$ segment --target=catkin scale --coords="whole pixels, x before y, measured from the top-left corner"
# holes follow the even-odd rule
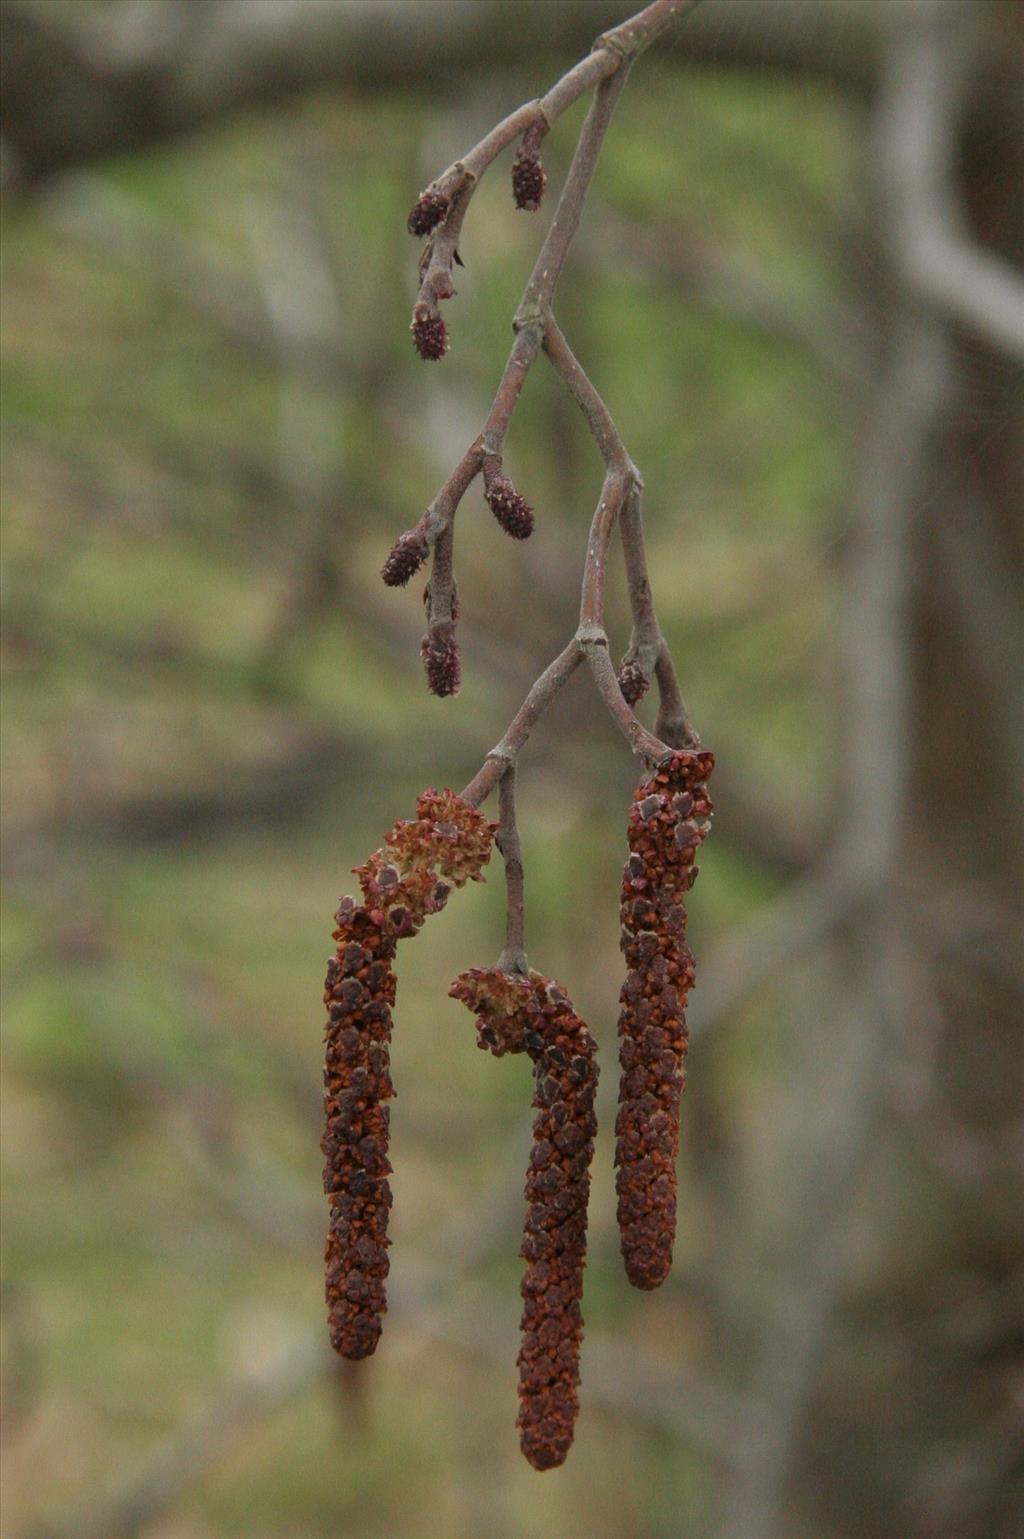
[[[521,1254],[527,1263],[523,1279],[518,1422],[522,1452],[536,1470],[561,1466],[571,1447],[578,1408],[579,1363],[583,1329],[581,1304],[585,1261],[590,1171],[596,1127],[595,1101],[598,1072],[595,1041],[558,985],[532,972],[527,979],[494,969],[473,969],[460,975],[449,992],[475,1012],[479,1046],[501,1057],[507,1052],[528,1052],[534,1064],[536,1117],[525,1189],[527,1208]]]
[[[687,919],[684,897],[697,876],[696,853],[707,832],[712,805],[705,783],[715,763],[711,753],[682,750],[673,753],[635,792],[628,828],[629,857],[624,868],[622,891],[622,948],[629,970],[620,994],[620,1086],[616,1133],[618,1219],[623,1257],[630,1282],[641,1290],[657,1287],[669,1273],[675,1236],[680,1099],[685,1083],[685,1057],[688,1043],[685,1009],[694,980],[693,958],[685,942]]]
[[[363,889],[363,904],[347,896],[340,901],[333,937],[337,948],[328,965],[324,996],[327,1011],[324,1081],[325,1127],[321,1142],[329,1217],[325,1254],[325,1290],[331,1343],[343,1357],[357,1360],[373,1353],[380,1337],[386,1305],[388,1218],[393,1196],[389,1184],[389,1100],[394,1096],[389,1055],[396,982],[393,964],[398,940],[416,933],[428,915],[443,908],[453,888],[479,879],[490,856],[495,826],[453,792],[427,790],[418,798],[416,819],[398,821],[385,837],[384,846],[356,871]]]

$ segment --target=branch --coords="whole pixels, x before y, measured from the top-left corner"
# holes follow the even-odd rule
[[[623,489],[619,514],[634,632],[618,678],[622,687],[624,669],[631,667],[639,671],[644,691],[655,673],[662,701],[655,736],[671,747],[697,747],[700,741],[690,723],[678,684],[670,652],[657,620],[646,564],[641,505],[643,481],[602,398],[573,353],[552,315],[545,330],[545,353],[581,409],[610,476],[622,479]],[[603,613],[596,618],[590,613],[598,599],[593,584],[600,583],[600,602],[603,612],[603,564],[598,568],[599,550],[594,550],[590,592],[584,594],[581,623],[603,624]]]
[[[570,677],[582,660],[582,653],[575,636],[534,683],[501,740],[487,755],[481,768],[460,794],[473,807],[479,806],[491,792],[509,765],[513,764],[528,738],[533,726]]]
[[[972,28],[977,20],[973,6],[960,6],[952,18],[927,0],[896,10],[891,23],[892,39],[889,54],[899,51],[907,71],[903,87],[913,112],[890,102],[890,115],[899,119],[880,129],[893,135],[891,162],[885,174],[891,191],[899,187],[900,197],[889,197],[889,238],[895,264],[903,280],[922,300],[1013,357],[1024,360],[1024,278],[1006,260],[974,243],[954,172],[955,146],[966,71],[974,56]]]
[[[607,550],[617,518],[630,503],[625,543],[635,627],[642,639],[648,666],[643,685],[656,670],[662,692],[662,721],[677,741],[694,743],[667,646],[654,618],[637,504],[640,479],[603,401],[572,354],[553,317],[551,307],[565,261],[577,230],[603,142],[631,63],[673,19],[693,9],[698,0],[657,0],[597,41],[589,58],[573,69],[544,98],[515,112],[423,191],[410,217],[410,230],[431,232],[421,265],[421,285],[413,312],[413,337],[423,357],[438,360],[447,349],[447,332],[439,310],[440,302],[453,296],[452,270],[467,208],[481,175],[520,132],[533,153],[537,140],[531,137],[596,79],[596,88],[560,199],[513,320],[516,339],[486,424],[417,525],[398,538],[381,573],[389,586],[405,585],[433,549],[434,571],[429,589],[428,634],[423,646],[430,686],[440,696],[456,692],[459,670],[453,635],[451,531],[459,502],[478,472],[483,471],[488,501],[508,532],[521,539],[532,529],[532,512],[501,472],[503,441],[527,375],[542,345],[587,418],[608,471],[589,535],[583,580],[579,627],[571,645],[587,662],[601,697],[632,748],[648,765],[658,762],[670,751],[666,741],[646,730],[636,718],[608,656],[603,618]],[[487,765],[513,764],[526,734],[515,724],[466,791],[475,802],[489,793],[501,771]],[[519,716],[527,731],[570,673],[564,652],[529,695]]]
[[[601,46],[595,56],[615,67],[616,73],[600,87],[581,131],[578,145],[553,219],[513,319],[516,338],[484,428],[417,525],[401,537],[384,569],[385,580],[393,585],[409,580],[408,561],[415,557],[419,563],[454,518],[459,503],[486,459],[499,462],[505,436],[526,377],[539,351],[544,336],[544,324],[571,241],[576,232],[601,145],[626,74],[622,57]],[[438,297],[452,297],[451,268],[455,255],[455,244],[474,181],[456,202],[452,202],[433,239],[414,314],[414,325],[437,319]],[[400,547],[410,557],[388,570]],[[472,163],[477,152],[472,150],[461,164]]]

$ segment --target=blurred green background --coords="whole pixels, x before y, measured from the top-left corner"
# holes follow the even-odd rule
[[[909,813],[865,900],[832,881],[862,729],[842,679],[857,668],[861,476],[893,331],[918,303],[899,292],[878,209],[877,137],[887,32],[855,5],[773,24],[753,2],[659,47],[638,65],[608,139],[556,311],[642,469],[654,591],[695,722],[718,757],[716,824],[690,910],[699,981],[680,1167],[680,1235],[673,1278],[654,1296],[630,1291],[618,1257],[612,1166],[619,879],[635,765],[581,672],[537,730],[520,764],[530,960],[563,981],[601,1044],[605,1109],[594,1174],[581,1416],[567,1467],[540,1478],[520,1458],[515,1430],[518,1232],[530,1117],[529,1066],[485,1059],[447,985],[461,968],[494,962],[504,930],[500,864],[402,951],[394,1049],[392,1314],[374,1360],[339,1368],[324,1353],[320,1171],[321,981],[337,894],[425,785],[463,786],[574,623],[584,541],[602,473],[582,420],[541,360],[508,435],[507,467],[538,513],[526,546],[505,540],[474,486],[457,521],[464,689],[450,702],[427,695],[418,659],[420,595],[383,589],[378,567],[479,429],[506,356],[512,315],[576,141],[580,103],[545,143],[550,197],[536,217],[514,212],[503,160],[471,206],[445,363],[422,366],[407,337],[418,250],[403,226],[416,192],[508,110],[546,87],[618,8],[512,4],[505,58],[444,58],[471,7],[409,5],[425,35],[422,71],[403,82],[322,80],[146,143],[34,164],[30,123],[20,161],[17,80],[8,122],[3,248],[4,733],[4,1532],[13,1535],[419,1539],[744,1535],[1005,1536],[1021,1533],[1020,977],[1016,927],[1019,747],[1012,670],[1020,563],[1020,359],[943,318],[946,383],[910,486],[912,575],[900,614]],[[979,237],[1018,261],[1020,122],[995,92],[1014,7],[984,9],[960,156]],[[106,43],[131,14],[138,37],[170,25],[181,5],[78,4],[5,6],[10,70],[26,69],[25,18],[52,42],[95,20]],[[868,989],[874,901],[907,922],[896,941],[904,993],[888,1014]],[[75,95],[36,102],[66,137],[75,144]],[[609,602],[614,656],[629,638],[619,570]],[[785,62],[801,26],[832,66]],[[942,555],[941,520],[968,535],[968,559]]]

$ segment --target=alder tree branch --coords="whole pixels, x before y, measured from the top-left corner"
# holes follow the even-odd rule
[[[669,24],[694,8],[698,0],[656,0],[635,16],[598,38],[590,55],[571,69],[545,96],[514,111],[424,190],[410,220],[410,228],[429,237],[421,258],[421,281],[413,312],[413,336],[424,357],[439,359],[447,348],[447,331],[438,307],[455,293],[452,276],[469,204],[482,176],[502,151],[521,138],[520,155],[536,161],[538,145],[552,123],[587,89],[595,91],[556,210],[514,317],[515,340],[486,422],[417,524],[397,541],[382,574],[390,585],[403,585],[432,553],[425,656],[435,657],[452,642],[454,576],[450,551],[458,503],[479,473],[496,514],[495,490],[514,502],[521,526],[507,531],[521,538],[532,529],[532,512],[501,472],[504,441],[528,373],[542,349],[584,414],[607,472],[589,533],[583,571],[579,625],[573,637],[536,681],[504,735],[461,795],[476,807],[501,783],[501,844],[506,860],[509,889],[509,931],[505,954],[512,970],[522,970],[522,875],[514,806],[514,765],[531,729],[582,660],[586,662],[601,698],[632,749],[648,766],[661,762],[674,746],[695,746],[698,741],[683,704],[669,650],[657,621],[647,575],[639,497],[643,482],[602,399],[571,350],[552,313],[554,297],[582,212],[604,139],[631,64]],[[626,659],[638,688],[629,691],[609,658],[604,611],[608,551],[617,522],[621,524],[634,632]],[[631,709],[653,676],[658,682],[661,704],[656,733],[649,732]],[[459,679],[454,661],[444,676],[430,679],[437,693],[454,693]]]

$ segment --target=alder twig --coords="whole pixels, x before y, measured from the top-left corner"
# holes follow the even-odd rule
[[[501,740],[487,755],[481,768],[460,795],[471,806],[478,807],[492,791],[508,765],[513,764],[537,720],[554,698],[582,660],[582,653],[575,636],[534,683]]]
[[[546,96],[513,112],[425,190],[410,216],[410,230],[430,235],[421,260],[421,283],[413,313],[413,336],[423,357],[437,361],[447,349],[447,331],[438,306],[455,294],[452,272],[468,206],[481,176],[504,148],[522,134],[530,156],[555,118],[591,85],[595,91],[558,204],[512,322],[516,337],[487,421],[418,524],[399,538],[382,572],[388,585],[404,585],[433,550],[433,571],[428,592],[428,633],[423,647],[431,686],[439,694],[454,693],[459,679],[455,649],[451,531],[459,502],[476,475],[483,472],[489,502],[508,533],[522,539],[532,530],[532,511],[501,472],[503,442],[527,375],[542,347],[583,412],[606,467],[606,476],[588,538],[581,593],[580,622],[575,636],[534,685],[503,738],[462,794],[476,807],[511,768],[532,727],[581,660],[585,658],[601,698],[632,749],[648,767],[662,761],[674,746],[696,746],[699,740],[688,719],[669,651],[657,622],[647,574],[639,499],[642,482],[603,400],[572,353],[553,316],[551,307],[565,261],[577,230],[604,139],[632,61],[676,18],[693,9],[699,0],[658,0],[596,41],[591,55],[573,68]],[[629,689],[610,661],[604,622],[604,601],[608,548],[616,523],[621,521],[634,631],[627,658],[633,674]],[[653,676],[657,678],[661,702],[656,733],[649,732],[631,710]],[[535,208],[543,187],[543,174],[536,165],[527,206]],[[450,664],[444,672],[435,664],[446,648]],[[511,953],[520,959],[521,938]]]
[[[598,38],[590,55],[575,65],[540,99],[522,105],[493,128],[477,145],[443,172],[426,190],[446,200],[450,208],[426,250],[417,307],[434,308],[439,298],[451,297],[451,271],[468,206],[483,174],[503,151],[529,131],[545,133],[586,91],[617,75],[622,82],[629,62],[647,48],[673,20],[695,7],[699,0],[656,0],[641,12]],[[553,272],[552,292],[558,280],[558,272]]]
[[[496,842],[504,860],[507,895],[506,941],[497,966],[505,972],[526,976],[529,972],[524,943],[524,875],[519,834],[516,816],[515,793],[516,770],[514,764],[509,764],[501,778],[499,785],[499,826]]]
[[[690,723],[680,691],[671,655],[657,619],[647,569],[641,510],[642,478],[629,454],[608,408],[571,349],[553,316],[548,319],[544,344],[545,353],[581,409],[609,474],[623,476],[627,482],[618,511],[634,632],[622,665],[638,668],[646,686],[656,674],[661,705],[655,735],[670,747],[697,747],[700,741]]]

